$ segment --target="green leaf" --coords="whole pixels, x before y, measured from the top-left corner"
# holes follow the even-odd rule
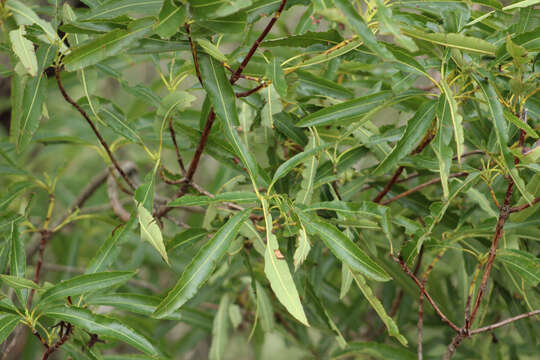
[[[6,8],[13,13],[15,18],[18,25],[31,25],[35,24],[41,28],[45,35],[39,35],[38,38],[46,43],[49,43],[50,45],[54,45],[61,42],[56,32],[53,28],[50,23],[43,20],[30,8],[19,1],[15,0],[8,0],[5,4]],[[62,49],[63,50],[67,49],[63,44]]]
[[[181,247],[192,242],[194,242],[207,236],[207,230],[200,228],[190,228],[174,236],[166,245],[168,253],[179,247]]]
[[[510,5],[503,7],[502,10],[505,11],[511,10],[517,8],[523,8],[536,5],[540,3],[540,0],[522,0],[524,1],[519,1]]]
[[[540,262],[538,258],[532,254],[527,252],[515,249],[499,249],[497,253],[496,261],[501,262],[507,265],[516,272],[532,287],[536,287],[540,281]]]
[[[85,21],[94,20],[112,19],[122,15],[131,14],[142,14],[146,16],[157,15],[164,0],[109,0],[94,8],[85,15],[80,17],[80,19]]]
[[[135,42],[151,32],[154,21],[151,17],[136,20],[129,24],[127,30],[119,29],[111,31],[95,39],[76,47],[65,57],[63,61],[68,71],[73,71],[85,68],[85,67],[96,64],[108,58],[119,54],[132,46]]]
[[[14,276],[1,274],[0,279],[6,286],[11,287],[15,289],[33,289],[40,290],[41,288],[40,286],[31,280]]]
[[[418,48],[412,39],[400,33],[400,26],[398,22],[392,17],[392,12],[391,8],[386,6],[382,0],[376,0],[377,10],[377,16],[379,20],[380,26],[380,34],[389,34],[393,35],[397,43],[408,50],[414,52],[418,50]]]
[[[26,256],[23,237],[20,235],[18,227],[18,222],[12,221],[10,224],[10,245],[11,249],[10,254],[10,272],[11,276],[18,278],[23,279],[25,278],[26,270]],[[16,294],[20,302],[25,305],[27,301],[28,297],[28,291],[25,289],[17,289]]]
[[[221,299],[217,312],[214,318],[213,326],[212,331],[212,341],[209,354],[209,360],[220,360],[224,359],[228,340],[229,324],[230,326],[229,320],[228,311],[230,300],[228,294],[225,294]]]
[[[458,162],[461,162],[461,156],[463,152],[464,142],[464,138],[462,122],[463,120],[462,116],[458,112],[458,108],[452,91],[444,78],[442,78],[440,82],[447,104],[447,107],[444,108],[448,110],[444,115],[450,117],[454,132],[454,139],[456,143],[456,151]]]
[[[0,314],[0,343],[3,343],[14,330],[21,319],[18,315],[4,314]]]
[[[451,33],[427,33],[410,28],[402,28],[403,33],[414,38],[426,41],[447,47],[456,48],[465,51],[489,55],[495,55],[496,46],[486,41],[479,38],[467,36],[461,34]]]
[[[134,272],[103,272],[97,273],[80,275],[64,281],[47,289],[41,296],[41,301],[46,301],[48,302],[59,299],[63,299],[69,296],[79,295],[107,288],[121,284],[127,281],[134,276]]]
[[[367,47],[384,59],[392,59],[392,55],[384,46],[379,43],[370,29],[358,11],[354,8],[353,3],[347,0],[334,0],[335,5],[342,11],[349,23],[357,34],[358,34]]]
[[[89,310],[72,306],[67,308],[65,306],[47,309],[43,315],[70,323],[74,326],[85,330],[90,333],[96,334],[102,339],[107,339],[121,341],[141,351],[150,356],[159,357],[163,354],[146,338],[134,330],[118,321],[103,315],[94,314]]]
[[[440,175],[444,198],[449,197],[449,188],[448,181],[453,153],[450,144],[451,136],[452,132],[451,128],[453,128],[450,113],[450,104],[444,96],[440,96],[437,109],[438,128],[437,133],[432,142],[432,146],[438,161],[439,175]]]
[[[38,129],[43,110],[43,106],[46,96],[46,77],[43,73],[44,69],[50,64],[55,53],[55,48],[52,46],[40,46],[37,52],[38,68],[38,75],[29,79],[23,83],[24,89],[22,95],[22,112],[17,114],[12,127],[15,131],[17,149],[20,153],[25,150],[31,142],[33,136]]]
[[[325,244],[338,259],[349,267],[352,271],[359,272],[372,279],[378,281],[387,281],[391,279],[384,269],[375,262],[348,237],[334,226],[328,223],[315,219],[311,219],[300,213],[299,215],[307,229],[310,233],[318,235],[322,239]]]
[[[371,110],[382,104],[392,96],[392,93],[388,91],[383,91],[365,96],[338,104],[326,107],[320,110],[310,114],[298,122],[295,126],[303,127],[316,126],[332,124],[345,124],[359,119]]]
[[[94,257],[90,261],[86,269],[85,273],[90,274],[103,271],[117,256],[120,250],[120,245],[135,225],[136,216],[131,216],[128,222],[115,229],[107,238],[100,247]]]
[[[403,360],[414,360],[418,357],[410,351],[403,348],[392,345],[373,342],[350,342],[345,349],[336,351],[332,355],[333,359],[347,358],[362,355],[384,360],[388,359]]]
[[[269,186],[269,189],[274,185],[276,181],[288,174],[290,171],[303,162],[313,157],[320,152],[331,145],[329,143],[324,145],[318,146],[314,148],[309,149],[297,154],[286,161],[279,166],[275,173]]]
[[[154,31],[163,38],[168,38],[175,34],[179,29],[181,25],[185,22],[186,16],[186,6],[177,6],[173,0],[164,0],[162,7],[159,14],[159,18],[154,27]]]
[[[198,252],[190,263],[185,269],[181,277],[177,283],[169,292],[156,309],[154,313],[154,317],[162,318],[177,310],[196,294],[199,288],[206,282],[221,259],[226,253],[241,226],[250,214],[250,210],[245,210],[231,217]]]
[[[202,20],[197,22],[197,24],[212,31],[216,33],[230,33],[234,34],[243,32],[245,30],[247,22],[247,15],[245,11],[241,11],[225,17],[209,19]]]
[[[377,297],[373,293],[372,289],[368,285],[362,275],[353,272],[353,277],[356,283],[364,296],[368,301],[377,314],[384,324],[388,331],[389,335],[395,337],[403,346],[407,346],[407,341],[405,337],[401,335],[397,326],[394,321],[386,312],[383,306]]]
[[[282,98],[286,98],[287,94],[287,84],[285,79],[285,75],[278,59],[274,57],[266,67],[266,76],[271,80],[272,84],[277,92]]]
[[[298,232],[297,242],[297,246],[293,256],[293,260],[295,268],[295,271],[298,270],[299,266],[304,262],[310,252],[311,246],[306,233],[305,229],[301,228]]]
[[[211,197],[204,195],[185,195],[181,197],[170,202],[167,206],[203,206],[208,205],[212,203],[229,202],[242,203],[252,203],[257,201],[257,196],[252,192],[237,191],[239,192],[231,192],[218,194]]]
[[[535,130],[529,125],[525,122],[524,122],[509,111],[505,109],[503,109],[504,115],[505,118],[510,122],[520,129],[524,131],[529,136],[535,139],[538,139],[539,137]]]
[[[305,313],[300,300],[298,292],[287,263],[280,252],[276,236],[272,232],[272,218],[268,210],[268,205],[265,199],[261,198],[266,227],[266,234],[267,242],[264,256],[265,262],[264,270],[273,291],[278,299],[289,312],[293,316],[304,325],[309,326]]]
[[[350,99],[354,94],[352,91],[334,82],[305,71],[298,70],[295,72],[299,77],[296,89],[298,95],[305,96],[312,96],[316,95],[325,97],[329,97],[337,99]]]
[[[261,323],[262,328],[264,332],[272,332],[274,328],[275,324],[274,316],[274,312],[271,301],[263,286],[257,281],[255,283],[256,287],[257,305],[257,311],[259,315]]]
[[[23,66],[29,75],[33,77],[37,75],[38,65],[33,43],[25,37],[26,31],[24,26],[20,26],[17,30],[13,30],[9,32],[9,36],[12,46],[14,52],[21,62]]]
[[[400,160],[409,154],[424,136],[431,125],[435,116],[437,101],[428,101],[421,105],[416,113],[408,122],[405,132],[391,152],[377,167],[373,172],[373,175],[377,176],[385,173],[394,167],[397,163]]]
[[[247,170],[253,183],[256,184],[258,170],[254,159],[245,146],[241,141],[236,129],[239,124],[234,92],[226,76],[222,65],[218,63],[211,57],[207,55],[202,55],[199,57],[201,74],[204,87],[213,106],[216,115],[223,123],[226,135],[234,150]]]
[[[298,47],[305,48],[312,45],[319,44],[326,45],[331,47],[343,41],[341,35],[335,30],[333,29],[325,32],[316,32],[308,31],[302,34],[296,35],[292,35],[280,38],[264,40],[261,45],[266,48],[279,46],[290,47]]]
[[[160,254],[165,262],[169,264],[167,253],[163,240],[163,238],[159,227],[151,213],[145,208],[144,203],[138,203],[137,208],[138,220],[140,225],[141,231],[141,239],[150,243]]]
[[[223,54],[219,48],[211,42],[210,41],[203,38],[199,38],[194,40],[201,46],[205,52],[220,62],[224,62],[224,63],[228,62],[228,61],[227,57]]]

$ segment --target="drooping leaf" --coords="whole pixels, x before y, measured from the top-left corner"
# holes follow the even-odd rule
[[[355,281],[362,293],[366,299],[370,304],[384,324],[389,334],[397,339],[402,345],[407,346],[407,341],[405,337],[400,333],[398,328],[396,324],[392,318],[387,314],[383,306],[379,300],[375,295],[372,290],[366,282],[363,276],[357,273],[353,273],[353,277]]]
[[[436,108],[436,101],[428,101],[420,106],[416,113],[408,122],[405,132],[392,151],[377,167],[373,172],[373,175],[377,176],[385,173],[396,165],[398,161],[410,153],[425,135],[432,123],[435,116]]]
[[[169,264],[167,253],[164,243],[161,231],[156,221],[152,215],[145,207],[143,203],[138,203],[137,210],[138,218],[141,230],[141,239],[150,243],[160,254],[165,262]]]
[[[62,306],[63,307],[50,308],[45,311],[44,315],[51,318],[64,321],[70,323],[74,326],[85,330],[90,333],[97,334],[100,338],[121,341],[141,351],[150,356],[157,357],[162,356],[161,351],[156,347],[146,338],[133,329],[116,320],[103,315],[93,314],[90,310],[72,306],[68,307]]]
[[[20,278],[15,276],[0,274],[0,280],[7,286],[16,289],[34,289],[38,290],[42,288],[37,284],[30,280],[24,278]]]
[[[408,27],[406,28],[401,28],[403,33],[414,38],[434,43],[440,45],[452,48],[456,48],[465,51],[489,55],[495,55],[496,46],[482,39],[454,33],[427,33]]]
[[[191,263],[187,266],[177,284],[173,287],[155,310],[154,317],[162,318],[170,314],[178,309],[196,294],[198,289],[207,281],[214,269],[226,252],[241,226],[249,215],[250,211],[246,210],[235,215],[227,221],[199,251],[195,256]]]
[[[326,125],[331,124],[342,124],[351,122],[360,118],[371,110],[382,104],[392,96],[391,92],[387,91],[382,91],[375,94],[372,94],[324,108],[305,117],[296,124],[296,126],[302,127]]]
[[[134,272],[102,272],[100,273],[86,274],[77,276],[59,283],[47,289],[41,296],[41,301],[45,301],[49,302],[58,299],[63,299],[69,296],[79,295],[118,285],[127,281],[134,276]]]
[[[264,252],[265,264],[264,270],[274,293],[278,299],[289,312],[293,316],[304,325],[309,326],[305,313],[300,300],[298,292],[287,263],[281,254],[276,236],[272,232],[272,219],[268,209],[268,205],[264,199],[262,199],[262,204],[267,231],[266,236],[267,240],[265,254]]]
[[[15,328],[21,319],[18,315],[7,314],[3,313],[4,314],[0,314],[0,343],[3,343],[7,338],[15,329]]]
[[[19,59],[29,75],[33,77],[37,75],[38,66],[35,52],[33,44],[25,37],[26,31],[24,26],[20,26],[17,30],[13,30],[9,32],[9,38],[10,38],[13,50]]]
[[[285,75],[278,59],[274,57],[267,66],[266,69],[266,75],[271,81],[274,88],[281,97],[284,98],[287,96],[287,84],[285,79]]]
[[[170,202],[167,206],[203,206],[208,205],[212,203],[229,202],[240,203],[252,203],[257,201],[257,196],[253,192],[241,191],[231,192],[217,194],[211,197],[204,195],[185,195],[181,197]]]
[[[220,360],[224,359],[225,355],[226,348],[228,340],[229,322],[228,310],[230,301],[228,294],[225,294],[221,299],[219,305],[218,310],[214,318],[212,333],[212,341],[209,354],[209,360]]]
[[[256,284],[257,308],[261,323],[263,331],[266,332],[271,332],[274,328],[275,323],[274,316],[274,312],[271,301],[263,286],[258,282]]]

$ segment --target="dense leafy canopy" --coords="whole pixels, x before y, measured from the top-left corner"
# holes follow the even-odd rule
[[[538,355],[540,255],[540,99],[538,75],[540,43],[539,1],[227,0],[119,0],[43,1],[1,0],[0,201],[0,359],[40,358],[107,359],[357,358],[361,359],[470,358],[531,359]]]

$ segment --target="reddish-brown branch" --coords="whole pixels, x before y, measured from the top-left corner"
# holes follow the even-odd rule
[[[234,84],[240,77],[240,76],[252,57],[264,39],[270,31],[277,20],[280,16],[286,4],[287,0],[282,0],[279,8],[267,25],[263,31],[257,39],[253,44],[248,53],[240,65],[237,69],[232,75],[230,81]]]
[[[399,264],[402,269],[416,284],[425,297],[431,305],[442,321],[448,324],[454,331],[459,332],[460,330],[452,321],[447,318],[445,314],[441,311],[430,295],[427,291],[424,285],[413,273],[407,266],[403,259],[395,256],[391,255],[394,261]]]
[[[190,26],[187,22],[184,26],[188,37],[189,42],[193,60],[196,73],[196,75],[201,85],[202,85],[202,79],[201,75],[200,70],[197,53],[196,52],[196,48],[192,39],[190,31]]]
[[[487,260],[479,290],[472,310],[469,318],[466,320],[465,327],[468,331],[472,325],[486,290],[490,274],[496,254],[499,241],[503,234],[504,225],[510,214],[510,210],[509,206],[514,187],[514,181],[510,178],[503,204],[500,210],[499,216],[493,240],[489,252],[489,256]]]
[[[36,284],[40,284],[39,283],[41,272],[43,261],[44,251],[46,247],[48,239],[49,239],[52,233],[48,230],[45,229],[40,232],[41,236],[41,239],[39,247],[38,257],[35,270],[34,279],[33,279]],[[35,289],[32,288],[28,298],[27,307],[30,308],[32,304],[34,293],[35,295]]]
[[[390,180],[385,186],[381,192],[374,198],[373,202],[379,203],[385,195],[389,192],[391,188],[396,182],[403,171],[404,167],[400,165]],[[412,151],[410,155],[414,155],[422,152],[425,147],[431,142],[435,135],[430,131],[424,138],[418,146]]]
[[[262,89],[267,87],[270,84],[267,82],[265,82],[252,89],[248,90],[244,92],[237,93],[234,95],[238,98],[248,97],[249,96],[257,92]]]
[[[493,330],[500,327],[504,326],[518,320],[534,316],[540,315],[540,310],[535,310],[530,312],[518,315],[501,321],[481,328],[475,329],[470,331],[470,334],[473,335]]]
[[[184,165],[183,160],[181,156],[177,142],[175,133],[172,122],[172,117],[170,117],[169,120],[169,127],[170,135],[172,139],[175,150],[177,157],[177,159],[182,175],[186,176],[186,171]]]
[[[65,333],[62,335],[60,337],[55,344],[47,348],[47,349],[43,355],[42,360],[47,360],[52,353],[53,353],[65,343],[69,338],[73,330],[73,329],[72,325],[68,323],[66,329]]]
[[[84,118],[90,126],[92,130],[107,153],[109,158],[118,172],[133,191],[135,187],[129,178],[119,165],[117,161],[113,155],[108,145],[88,115],[67,93],[65,89],[62,84],[60,74],[60,68],[59,66],[55,68],[55,75],[58,87],[61,93],[65,100],[73,106]]]
[[[216,117],[214,112],[212,108],[209,114],[199,142],[189,168],[186,174],[187,181],[190,182],[193,178],[196,171],[202,154],[207,142],[211,129]]]
[[[522,205],[513,207],[512,206],[509,210],[510,213],[519,212],[524,210],[540,202],[540,197],[536,197],[531,203],[526,203]]]
[[[391,198],[381,202],[382,205],[386,205],[392,202],[407,196],[413,193],[421,190],[428,186],[432,185],[441,181],[441,179],[439,178],[435,178],[408,190]],[[450,174],[447,178],[463,177],[468,175],[468,172],[460,172],[458,173]]]

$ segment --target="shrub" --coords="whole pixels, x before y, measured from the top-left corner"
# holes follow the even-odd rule
[[[0,224],[2,239],[0,254],[0,334],[4,358],[132,359],[137,358],[378,358],[383,359],[442,358],[534,358],[538,350],[539,216],[540,177],[538,136],[540,109],[538,87],[539,15],[536,1],[526,0],[507,5],[495,0],[479,1],[215,0],[83,0],[76,2],[2,0],[2,99]]]

